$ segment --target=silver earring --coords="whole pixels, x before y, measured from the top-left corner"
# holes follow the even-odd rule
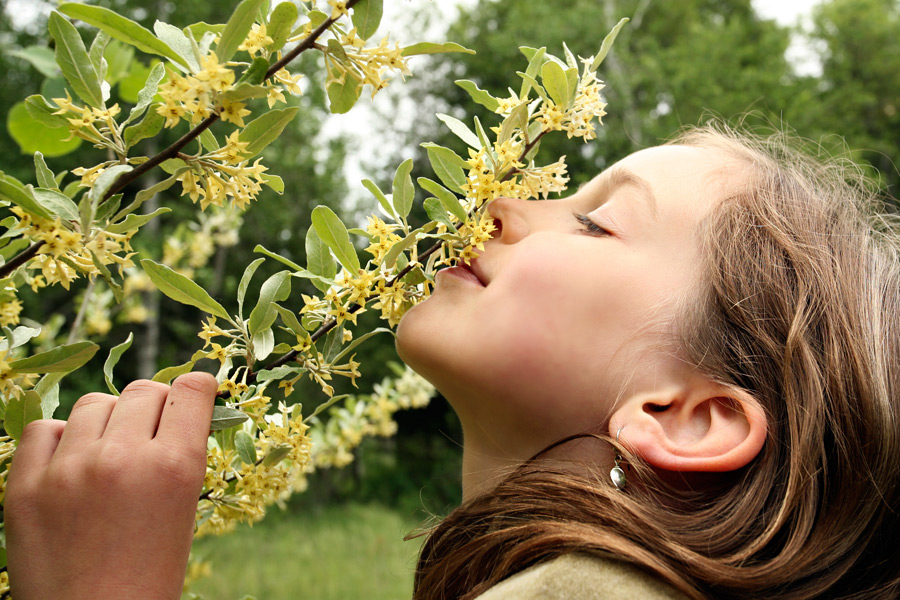
[[[625,488],[627,483],[626,479],[626,475],[623,469],[621,467],[619,462],[623,460],[621,455],[617,450],[616,454],[614,467],[610,470],[610,477],[614,485],[619,491],[623,491]],[[616,441],[618,442],[620,433],[624,426],[619,428],[616,435]]]

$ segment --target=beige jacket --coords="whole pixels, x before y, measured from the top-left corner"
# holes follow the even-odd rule
[[[687,600],[686,596],[654,576],[626,563],[584,554],[569,554],[534,566],[504,580],[479,596],[475,600]]]

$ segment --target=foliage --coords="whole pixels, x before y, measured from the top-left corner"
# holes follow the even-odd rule
[[[0,203],[8,210],[0,243],[0,326],[4,327],[0,380],[5,430],[0,455],[6,465],[23,428],[32,420],[51,417],[59,404],[59,381],[88,362],[100,347],[92,341],[76,341],[91,304],[84,299],[66,343],[59,343],[59,322],[33,328],[19,323],[22,287],[37,292],[58,286],[71,293],[84,281],[88,298],[126,304],[134,291],[152,289],[208,315],[198,336],[205,342],[185,363],[162,369],[153,378],[166,383],[207,359],[218,365],[219,403],[214,413],[206,480],[198,510],[198,533],[221,533],[238,522],[262,519],[266,507],[305,485],[305,474],[313,467],[345,464],[363,435],[393,433],[391,416],[399,407],[425,404],[432,391],[419,377],[403,371],[367,396],[335,395],[334,377],[345,377],[355,386],[360,373],[355,351],[360,343],[393,327],[409,308],[429,296],[437,269],[471,261],[495,227],[483,208],[499,195],[535,198],[564,190],[569,177],[563,158],[542,166],[534,161],[541,138],[555,130],[585,141],[596,137],[595,121],[606,113],[596,72],[624,21],[618,24],[597,53],[580,60],[563,44],[563,60],[540,48],[521,48],[528,62],[518,90],[498,99],[461,81],[475,98],[492,108],[497,127],[440,115],[441,120],[469,147],[467,159],[438,144],[424,144],[436,178],[416,178],[419,185],[432,195],[423,204],[430,221],[416,227],[409,221],[415,195],[411,159],[398,166],[389,195],[367,180],[383,215],[369,217],[366,229],[348,228],[333,210],[321,204],[311,211],[304,265],[260,245],[254,250],[265,256],[248,263],[236,288],[236,310],[227,308],[191,276],[209,258],[208,250],[193,247],[197,236],[166,239],[163,262],[138,256],[131,239],[170,208],[140,211],[157,194],[177,186],[201,210],[200,226],[221,227],[254,202],[264,186],[282,194],[284,182],[268,170],[259,154],[277,139],[299,112],[295,107],[275,108],[290,94],[301,94],[300,75],[286,69],[294,58],[311,49],[324,56],[324,86],[333,113],[347,112],[367,85],[373,94],[387,85],[389,71],[408,76],[409,55],[468,51],[455,43],[366,46],[382,15],[380,0],[329,0],[325,12],[308,0],[298,10],[288,1],[271,9],[264,0],[242,0],[224,24],[197,23],[179,28],[157,20],[152,31],[112,10],[97,6],[65,3],[50,15],[48,27],[55,43],[54,60],[66,82],[55,95],[30,95],[23,104],[34,128],[60,130],[104,152],[106,160],[57,174],[49,168],[39,147],[34,156],[35,184],[0,173]],[[127,114],[111,100],[112,80],[124,73],[136,50],[157,57],[148,70]],[[289,398],[302,378],[316,383],[330,400],[309,414]],[[188,129],[164,150],[151,155],[135,154],[166,129]],[[132,342],[130,338],[110,351],[102,370],[108,388],[116,394],[113,370]],[[374,308],[389,327],[353,334],[359,314]],[[286,307],[298,279],[313,286],[297,313]],[[34,50],[19,55],[49,74],[54,68],[47,53]],[[88,46],[65,14],[100,29]],[[132,196],[129,185],[158,167],[166,173]],[[266,259],[286,267],[268,275],[257,289],[253,278]],[[369,259],[361,261],[350,235],[364,238]],[[280,389],[285,401],[273,403],[271,390]],[[53,154],[66,151],[47,140]]]

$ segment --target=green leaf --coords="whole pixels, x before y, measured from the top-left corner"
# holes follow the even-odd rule
[[[104,106],[99,76],[88,55],[81,37],[76,28],[66,19],[54,10],[50,15],[48,25],[49,30],[56,43],[55,58],[61,69],[64,76],[76,94],[88,105],[98,108]]]
[[[167,23],[157,20],[154,24],[153,28],[159,40],[163,42],[182,59],[192,73],[197,73],[202,69],[194,53],[193,46],[190,40],[181,29]]]
[[[196,360],[192,360],[180,365],[165,368],[159,371],[152,377],[152,381],[164,383],[169,385],[173,379],[181,375],[191,372],[194,368]]]
[[[214,406],[210,430],[215,431],[227,429],[241,424],[249,418],[247,414],[239,410],[222,406]]]
[[[373,194],[387,214],[396,219],[396,212],[383,192],[379,189],[375,183],[368,179],[363,179],[362,182],[363,186]]]
[[[216,53],[220,63],[224,63],[231,59],[238,47],[245,39],[250,31],[263,0],[243,0],[235,9],[226,24],[216,48]]]
[[[263,183],[278,194],[281,195],[283,194],[285,187],[284,182],[282,178],[276,175],[262,174]]]
[[[54,174],[47,166],[43,156],[40,152],[35,152],[34,157],[36,176],[39,186],[43,188],[53,189],[58,187]]]
[[[49,373],[44,375],[33,389],[41,396],[41,407],[43,418],[47,419],[51,419],[59,405],[59,382],[65,377],[66,373]]]
[[[12,50],[8,52],[9,55],[26,60],[43,75],[48,78],[53,78],[59,76],[59,69],[55,59],[53,50],[45,46],[40,46],[32,45],[20,50]]]
[[[67,373],[79,368],[90,360],[99,348],[97,344],[88,341],[84,341],[57,347],[51,350],[9,362],[10,368],[19,373],[45,373],[58,372]]]
[[[564,108],[568,105],[570,94],[568,87],[568,83],[565,72],[561,65],[554,60],[549,60],[541,67],[541,77],[543,86],[547,91],[554,102]]]
[[[241,76],[237,83],[238,85],[243,84],[258,85],[264,82],[266,73],[269,67],[269,61],[261,57],[256,57]]]
[[[281,318],[282,322],[296,335],[305,337],[307,335],[296,315],[293,311],[287,309],[276,303],[272,305]]]
[[[144,270],[159,290],[167,296],[178,302],[196,307],[206,312],[231,322],[231,319],[224,307],[210,296],[205,290],[192,280],[178,273],[166,266],[146,259],[140,261]]]
[[[362,83],[349,72],[344,74],[343,79],[333,79],[327,83],[326,89],[329,100],[329,108],[331,113],[336,114],[345,114],[353,107],[359,98],[362,90]]]
[[[14,349],[23,345],[35,337],[40,334],[41,329],[24,326],[18,326],[4,337],[0,341],[0,352],[5,352],[10,349]],[[10,347],[10,340],[13,342]]]
[[[482,147],[477,135],[473,133],[465,123],[451,116],[437,112],[436,117],[447,125],[452,132],[468,145],[477,149]]]
[[[447,212],[438,198],[434,197],[428,197],[423,203],[426,213],[430,219],[445,224],[452,233],[457,233],[457,229]]]
[[[475,54],[475,51],[464,47],[454,42],[437,43],[421,42],[403,48],[401,52],[402,56],[408,56],[425,54],[446,53],[452,53],[457,52],[469,54]]]
[[[308,228],[305,240],[305,248],[307,260],[307,269],[312,273],[328,280],[333,280],[336,274],[336,264],[334,259],[329,251],[327,246],[317,233],[314,227]],[[324,282],[313,280],[312,282],[315,287],[321,291],[326,291],[330,285]]]
[[[115,165],[103,171],[96,179],[90,193],[91,200],[97,206],[105,195],[111,188],[120,175],[132,171],[133,167],[130,165]]]
[[[246,464],[252,465],[256,463],[257,457],[256,447],[253,439],[247,432],[240,430],[236,432],[234,440],[235,445],[235,449],[240,459]]]
[[[514,108],[501,124],[500,131],[497,137],[497,142],[502,143],[510,139],[517,130],[522,130],[527,126],[528,120],[528,104],[522,103]]]
[[[109,220],[112,222],[118,222],[121,218],[134,212],[147,200],[151,198],[156,194],[169,188],[177,182],[177,176],[174,175],[155,184],[149,188],[143,189],[136,194],[134,200]]]
[[[106,32],[113,38],[131,45],[144,52],[166,57],[178,64],[187,67],[183,59],[164,42],[155,37],[151,32],[137,23],[111,10],[102,7],[76,3],[64,3],[59,6],[60,12],[72,18],[83,21]]]
[[[458,197],[452,192],[434,181],[420,176],[417,181],[422,188],[436,196],[446,211],[454,215],[460,222],[464,222],[467,217],[467,213],[460,202]]]
[[[262,85],[251,84],[245,82],[240,84],[233,88],[222,93],[217,97],[221,100],[234,101],[242,101],[253,98],[260,98],[267,95],[267,88]]]
[[[105,79],[105,73],[108,68],[108,63],[104,65],[104,53],[107,45],[111,38],[108,34],[101,30],[97,32],[88,52],[91,62],[101,81]]]
[[[523,81],[519,96],[524,99],[532,87],[536,87],[536,78],[541,68],[546,60],[546,48],[542,47],[538,49],[529,48],[524,46],[519,48],[523,53],[529,59],[529,63],[525,73],[529,78],[523,77]]]
[[[34,198],[41,206],[53,215],[69,221],[79,221],[78,207],[71,199],[62,193],[53,189],[37,188],[33,190]]]
[[[110,351],[106,361],[105,361],[103,369],[105,381],[111,394],[118,396],[119,392],[115,386],[113,380],[113,370],[124,352],[130,348],[133,338],[133,334],[129,333],[127,339],[120,344],[113,347]]]
[[[165,122],[165,117],[157,112],[152,105],[142,119],[136,124],[125,128],[124,133],[124,138],[127,148],[131,148],[141,140],[154,137],[161,131]]]
[[[250,314],[247,327],[251,336],[262,330],[269,328],[274,322],[277,316],[277,311],[272,306],[273,302],[283,301],[290,295],[291,287],[290,271],[284,270],[273,275],[266,280],[261,287],[258,302]]]
[[[23,209],[32,214],[43,218],[52,219],[52,215],[42,206],[35,200],[32,185],[23,186],[21,182],[11,176],[7,176],[0,172],[0,200],[4,200],[19,206]]]
[[[461,194],[463,189],[460,187],[466,183],[466,177],[465,172],[468,168],[466,162],[450,149],[431,143],[426,143],[421,146],[426,148],[433,170],[443,184],[453,191]]]
[[[422,227],[412,231],[400,241],[395,243],[386,253],[382,263],[385,267],[390,268],[396,263],[402,252],[403,252],[413,246],[418,240],[418,235],[424,231],[424,227]]]
[[[6,406],[5,420],[3,425],[6,431],[14,440],[19,441],[26,425],[31,422],[42,418],[41,400],[39,395],[34,390],[29,390],[23,394],[21,398],[11,398]]]
[[[95,252],[91,250],[89,250],[92,262],[94,266],[99,272],[102,278],[106,281],[112,292],[117,303],[121,303],[124,296],[124,291],[121,285],[117,281],[113,279],[112,275],[108,267],[99,260]]]
[[[264,328],[251,335],[251,346],[254,358],[258,361],[265,360],[273,351],[275,346],[274,333],[271,328]]]
[[[485,107],[492,112],[496,111],[499,107],[499,101],[488,92],[478,87],[475,82],[468,80],[456,80],[454,83],[469,93],[473,101]]]
[[[119,234],[138,229],[151,220],[159,215],[171,212],[171,209],[167,207],[161,207],[151,213],[142,215],[132,214],[128,214],[122,221],[107,227],[106,230],[111,233]]]
[[[272,446],[262,462],[263,466],[271,467],[281,462],[284,458],[288,456],[291,450],[291,446],[284,444]],[[254,600],[256,599],[248,596],[241,600]]]
[[[267,28],[267,34],[272,38],[273,42],[269,47],[272,52],[279,50],[283,47],[298,18],[298,7],[292,2],[280,2],[274,9],[269,17]]]
[[[20,102],[15,104],[10,110],[7,117],[7,128],[11,136],[19,146],[22,154],[32,154],[37,151],[48,157],[55,157],[67,154],[78,148],[81,144],[82,140],[71,135],[62,117],[50,114],[54,109],[45,110],[46,104],[41,96],[35,95],[28,98],[24,103]],[[57,127],[51,126],[59,118],[63,126]]]
[[[327,206],[317,206],[312,212],[311,217],[312,223],[321,239],[331,250],[339,262],[354,276],[358,273],[360,266],[359,259],[353,246],[350,241],[346,227],[337,215]]]
[[[603,41],[601,47],[591,64],[589,68],[590,71],[596,71],[599,67],[607,55],[620,31],[630,19],[628,18],[622,18],[613,28]]]
[[[164,64],[159,61],[150,71],[143,87],[138,94],[137,102],[131,110],[128,118],[124,121],[123,126],[139,118],[150,105],[157,92],[159,84],[166,75]]]
[[[209,129],[205,129],[198,137],[201,144],[206,151],[212,152],[220,148],[221,146],[213,133]]]
[[[57,115],[51,114],[58,109],[49,103],[45,97],[39,94],[34,94],[26,98],[24,102],[24,106],[27,113],[31,118],[51,129],[62,129],[62,134],[69,135],[66,118],[61,115]]]
[[[244,156],[249,159],[257,155],[267,146],[277,139],[287,125],[296,115],[299,109],[295,107],[291,108],[270,110],[259,117],[249,122],[239,135],[239,140],[248,143]]]
[[[388,328],[378,327],[361,336],[355,338],[334,357],[333,362],[336,362],[348,355],[357,347],[364,342],[374,336],[383,333],[387,333],[392,334],[393,332]]]
[[[377,30],[383,15],[383,0],[362,0],[355,5],[351,16],[353,25],[357,29],[357,33],[361,38],[365,40],[371,37]]]
[[[413,167],[413,163],[412,159],[407,159],[400,164],[395,173],[392,190],[393,196],[392,195],[393,205],[401,219],[405,219],[411,210],[413,202],[415,191],[410,174]]]
[[[243,304],[247,289],[252,278],[258,268],[265,260],[264,258],[258,258],[249,264],[245,269],[238,286],[237,295],[239,310],[238,314],[243,320]]]

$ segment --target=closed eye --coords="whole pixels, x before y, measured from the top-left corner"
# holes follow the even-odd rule
[[[607,236],[611,236],[612,234],[609,230],[602,227],[597,224],[584,214],[573,212],[573,214],[576,219],[583,227],[581,231],[590,235],[606,237]]]

